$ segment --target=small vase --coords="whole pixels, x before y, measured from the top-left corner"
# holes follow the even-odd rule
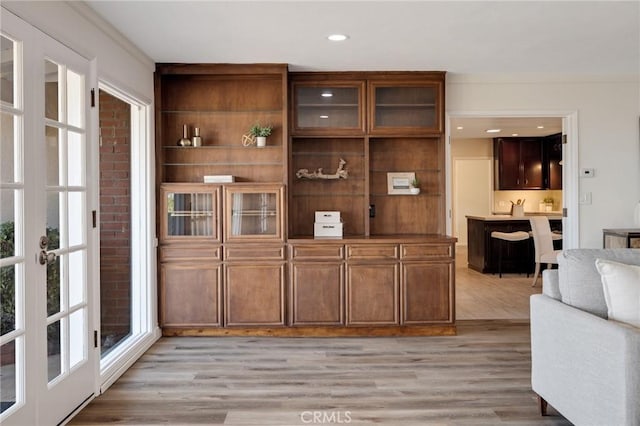
[[[258,136],[256,138],[256,146],[260,148],[265,147],[266,145],[266,137],[262,137]]]
[[[409,190],[412,195],[418,195],[420,192],[420,188],[413,187],[412,186]]]

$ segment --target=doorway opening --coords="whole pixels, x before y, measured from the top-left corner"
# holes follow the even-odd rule
[[[154,190],[152,173],[154,156],[149,137],[150,105],[141,101],[109,84],[100,81],[98,95],[100,150],[98,162],[100,173],[100,335],[100,371],[102,392],[125,371],[159,336],[155,303],[155,264],[153,218],[155,214]]]
[[[506,273],[500,279],[498,274],[478,272],[476,265],[469,268],[467,216],[493,221],[502,215],[507,219],[510,215],[512,202],[522,201],[526,215],[539,214],[547,215],[562,224],[565,248],[575,246],[577,223],[572,206],[576,183],[569,178],[573,166],[572,155],[577,153],[577,143],[574,133],[576,113],[542,114],[516,114],[502,113],[498,114],[450,114],[447,121],[447,132],[449,143],[447,147],[447,184],[449,216],[447,226],[447,233],[459,239],[456,248],[456,316],[458,320],[489,320],[494,319],[529,320],[529,295],[541,292],[541,286],[532,287],[532,277],[526,274]],[[561,169],[562,186],[551,186],[546,183],[537,189],[522,188],[503,190],[497,182],[498,161],[494,153],[494,140],[498,138],[545,138],[555,134],[561,142],[563,133],[570,144],[559,143],[558,162]],[[472,246],[485,243],[476,241],[480,236],[471,232]],[[568,216],[563,218],[563,208],[567,208]]]

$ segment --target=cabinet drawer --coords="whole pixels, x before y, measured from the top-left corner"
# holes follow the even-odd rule
[[[347,255],[348,259],[360,260],[387,259],[398,259],[398,246],[395,244],[371,244],[369,245],[351,245],[347,246]]]
[[[190,245],[162,246],[160,249],[160,262],[171,261],[173,260],[178,261],[185,261],[197,259],[202,260],[208,259],[215,260],[220,260],[222,248],[219,246],[204,245],[204,246],[189,244]]]
[[[442,258],[450,258],[452,255],[450,245],[442,244],[401,244],[401,259],[419,259]]]
[[[344,258],[344,245],[292,245],[290,251],[291,259],[296,260],[339,260]]]
[[[285,246],[281,245],[244,244],[239,246],[229,245],[224,245],[224,261],[258,260],[285,260]]]

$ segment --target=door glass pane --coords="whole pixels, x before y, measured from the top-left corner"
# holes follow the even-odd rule
[[[49,126],[45,126],[46,154],[47,152],[47,184],[50,186],[56,186],[60,184],[60,169],[59,165],[60,151],[61,148],[59,140],[59,131],[57,128]]]
[[[14,74],[15,70],[14,63],[14,42],[4,36],[0,36],[0,64],[3,64],[0,68],[0,81],[1,85],[0,96],[0,100],[9,104],[10,105],[14,105],[15,99],[14,90]]]
[[[84,291],[85,257],[85,250],[69,253],[69,269],[68,273],[69,279],[69,307],[72,308],[77,304],[85,302]]]
[[[11,114],[4,113],[0,113],[0,130],[1,134],[0,151],[0,178],[3,183],[12,183],[16,181],[15,176],[15,166],[15,133],[14,129],[18,118]]]
[[[86,358],[86,351],[87,347],[86,342],[86,332],[85,315],[86,309],[83,308],[72,313],[69,317],[69,333],[70,349],[69,354],[70,368],[72,368]]]
[[[61,343],[61,321],[57,321],[47,327],[47,358],[48,382],[54,379],[62,373]]]
[[[84,235],[84,192],[73,191],[75,192],[68,192],[68,227],[69,233],[68,246],[70,247],[82,244],[85,242]]]
[[[14,233],[15,219],[15,194],[16,190],[2,189],[0,192],[0,258],[3,258],[15,256],[15,237]]]
[[[82,94],[83,94],[83,89],[84,80],[82,76],[70,70],[67,70],[67,123],[76,127],[83,127],[83,110],[84,102]]]
[[[60,202],[61,194],[54,192],[50,192],[47,196],[47,236],[49,240],[48,250],[54,250],[60,248]]]
[[[233,193],[232,220],[232,235],[277,235],[277,214],[276,205],[277,199],[275,193]]]
[[[83,152],[84,146],[82,142],[83,136],[78,133],[69,131],[67,134],[68,139],[67,148],[67,185],[72,186],[82,186],[84,183],[83,163],[84,156]]]
[[[45,117],[52,120],[59,121],[59,94],[58,96],[59,78],[58,65],[45,59]]]
[[[0,413],[8,409],[16,403],[17,390],[16,369],[16,341],[12,341],[0,347]]]
[[[0,335],[3,335],[12,331],[15,330],[15,265],[0,267],[0,299],[1,308],[0,329]],[[3,362],[2,358],[0,358],[0,364],[4,363]]]
[[[61,311],[61,260],[62,256],[58,256],[54,262],[47,264],[47,316],[50,316]]]

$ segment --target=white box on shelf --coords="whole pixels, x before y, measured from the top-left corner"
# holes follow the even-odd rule
[[[314,238],[343,238],[343,223],[339,222],[338,223],[318,222],[314,222]]]
[[[340,211],[315,211],[315,223],[341,223]]]
[[[232,175],[205,175],[204,178],[204,183],[231,183],[235,182],[235,177]]]

